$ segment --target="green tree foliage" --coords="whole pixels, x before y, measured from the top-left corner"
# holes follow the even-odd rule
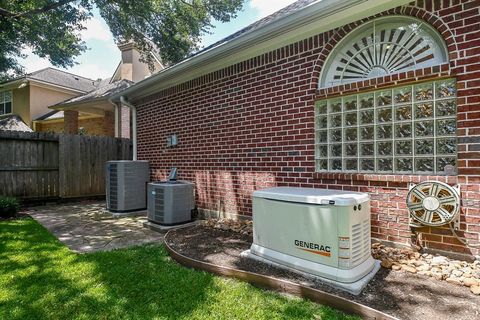
[[[243,0],[78,0],[0,0],[0,78],[22,74],[23,70],[15,58],[20,57],[22,49],[29,47],[39,56],[48,59],[54,66],[67,67],[75,65],[75,58],[87,49],[79,34],[84,27],[85,22],[92,17],[92,11],[96,6],[113,34],[115,41],[120,42],[133,40],[145,61],[152,63],[152,56],[147,54],[156,46],[163,61],[167,65],[181,60],[198,49],[200,37],[211,30],[213,19],[224,22],[228,21],[236,16],[236,12],[242,8]]]

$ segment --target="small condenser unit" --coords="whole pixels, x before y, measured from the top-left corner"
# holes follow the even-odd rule
[[[106,165],[106,194],[107,210],[116,213],[132,212],[146,209],[146,186],[149,181],[149,165],[147,161],[140,161],[120,160],[118,161],[108,161]]]
[[[342,283],[353,283],[370,273],[374,268],[376,263],[371,254],[369,194],[334,190],[304,188],[276,187],[253,192],[253,215],[254,235],[250,253],[261,258],[304,272]]]
[[[192,211],[195,207],[194,200],[194,184],[184,181],[166,181],[164,182],[156,182],[148,184],[148,206],[147,210],[148,214],[148,220],[151,222],[166,226],[171,226],[189,222],[192,221]]]

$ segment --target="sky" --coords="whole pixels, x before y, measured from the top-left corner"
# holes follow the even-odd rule
[[[104,20],[99,16],[97,11],[92,19],[87,22],[86,29],[82,31],[81,35],[86,44],[89,49],[76,59],[77,65],[67,69],[57,68],[92,79],[105,78],[111,77],[120,60],[120,52],[114,42],[113,37],[108,28]],[[238,13],[237,18],[227,23],[214,22],[215,29],[210,30],[214,33],[205,35],[202,40],[202,46],[207,46],[231,34],[256,21],[296,1],[294,0],[247,0],[242,11]],[[23,52],[29,55],[26,59],[19,59],[19,62],[24,66],[27,73],[52,66],[47,59],[43,59],[33,54],[31,51],[26,50]]]

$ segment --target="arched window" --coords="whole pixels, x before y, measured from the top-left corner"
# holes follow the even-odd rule
[[[337,172],[404,174],[437,174],[450,175],[455,174],[457,165],[456,111],[456,82],[454,78],[433,80],[406,84],[396,87],[385,87],[375,91],[359,92],[349,95],[342,95],[316,101],[315,112],[315,149],[316,171]],[[324,88],[441,64],[448,62],[447,50],[444,41],[438,32],[425,23],[410,17],[389,16],[374,20],[358,28],[337,44],[326,61],[319,82],[320,88]]]
[[[330,54],[323,68],[319,84],[320,88],[329,87],[397,73],[441,64],[448,61],[448,56],[446,46],[440,34],[429,25],[417,19],[409,17],[391,16],[380,18],[367,23],[354,31],[340,42]]]

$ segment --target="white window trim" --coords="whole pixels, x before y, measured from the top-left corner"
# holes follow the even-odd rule
[[[0,116],[9,115],[13,114],[13,91],[11,90],[7,90],[5,91],[1,91],[0,93],[2,96],[2,98],[0,102],[0,106],[1,104],[3,109],[2,111],[4,111],[5,106],[4,95],[5,92],[9,92],[10,94],[10,101],[9,101],[11,104],[10,111],[12,112],[6,113],[0,113]]]
[[[380,77],[375,75],[370,77],[358,78],[351,81],[343,81],[338,83],[332,84],[327,83],[330,76],[334,69],[338,66],[336,63],[336,59],[342,50],[353,45],[351,41],[367,30],[371,30],[375,33],[376,25],[380,25],[383,23],[395,23],[395,22],[408,24],[409,23],[417,23],[419,27],[423,27],[431,37],[437,47],[438,55],[434,62],[427,65],[422,65],[421,68],[438,65],[448,62],[448,51],[445,41],[439,32],[432,26],[426,22],[413,17],[398,15],[389,15],[391,16],[380,17],[363,24],[352,31],[338,42],[332,50],[325,61],[320,74],[318,88],[322,89],[369,79]],[[391,73],[386,73],[384,76],[404,72],[417,69],[414,67],[412,68],[404,69]],[[375,49],[373,53],[377,53]]]

